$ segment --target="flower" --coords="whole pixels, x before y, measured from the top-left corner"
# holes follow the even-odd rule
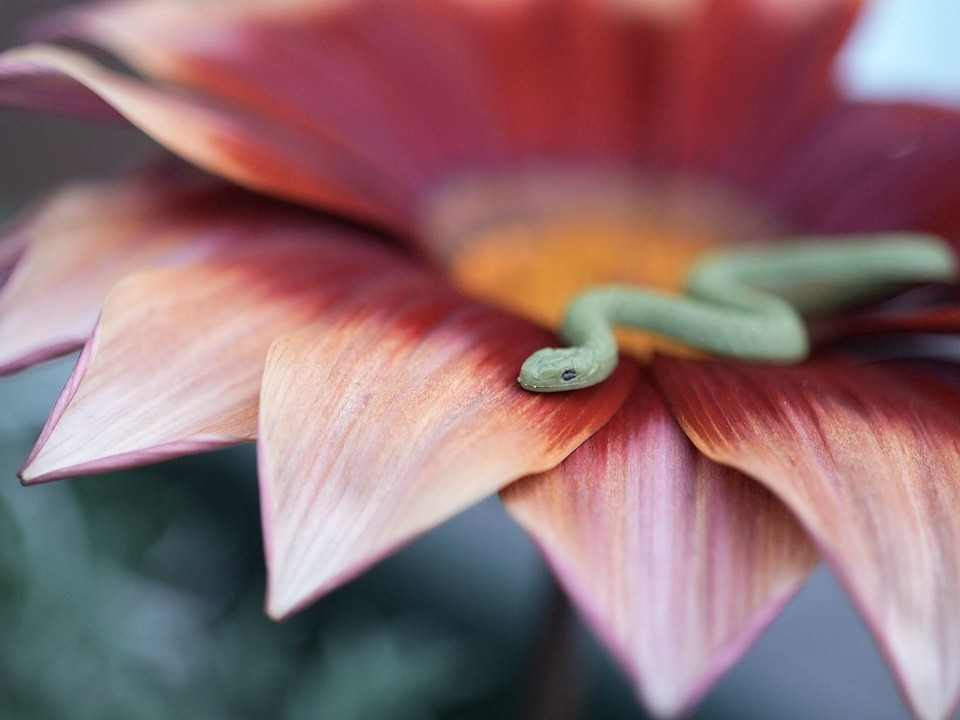
[[[129,70],[114,70],[63,43],[12,50],[0,60],[0,101],[133,125],[208,175],[168,162],[115,182],[66,189],[13,225],[0,246],[0,271],[12,267],[0,304],[0,365],[10,371],[83,345],[84,352],[21,474],[28,483],[113,469],[257,439],[271,616],[284,617],[345,582],[397,547],[494,491],[540,546],[560,581],[659,716],[683,713],[739,657],[823,558],[842,582],[875,635],[917,717],[944,718],[960,696],[960,388],[954,363],[917,360],[917,333],[956,333],[957,305],[951,290],[930,288],[822,322],[811,360],[787,367],[703,358],[641,336],[624,340],[630,358],[602,385],[567,395],[535,396],[514,383],[522,359],[548,343],[566,300],[583,287],[611,280],[677,289],[692,261],[704,251],[760,238],[919,229],[960,243],[960,117],[946,110],[909,104],[875,105],[847,101],[832,83],[832,62],[862,4],[853,0],[430,0],[402,3],[379,0],[127,0],[84,7],[56,16],[41,26],[49,40],[81,42]],[[883,334],[897,358],[855,339]]]

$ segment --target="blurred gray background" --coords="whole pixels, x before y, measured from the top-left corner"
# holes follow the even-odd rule
[[[262,620],[253,454],[250,448],[171,464],[140,473],[21,490],[14,477],[71,367],[70,359],[0,381],[0,502],[0,540],[18,548],[19,558],[0,571],[0,594],[39,593],[37,603],[20,602],[16,615],[0,615],[0,684],[0,708],[23,718],[184,717],[245,717],[237,708],[250,708],[249,717],[320,718],[433,717],[508,717],[521,712],[526,670],[550,592],[546,574],[531,544],[491,500],[455,519],[323,603],[305,618],[277,629]],[[695,718],[897,720],[908,717],[892,680],[856,613],[828,574],[821,570],[740,664],[711,693]],[[960,4],[951,0],[881,0],[867,17],[845,55],[840,75],[852,93],[866,97],[912,96],[960,104]],[[0,204],[13,209],[64,180],[112,173],[152,151],[154,144],[133,132],[0,109]],[[628,688],[586,632],[580,631],[585,718],[642,718]],[[18,26],[47,9],[65,4],[54,0],[0,0],[0,47],[15,44]],[[113,537],[118,525],[153,527],[151,538]],[[144,506],[168,507],[169,514],[146,518]],[[257,658],[256,670],[231,663],[251,654]],[[236,590],[228,599],[210,582]],[[209,550],[203,559],[190,554],[198,545]],[[225,666],[233,670],[226,680],[214,672]]]
[[[0,200],[19,205],[67,179],[91,176],[101,176],[130,165],[153,150],[154,144],[138,132],[52,117],[0,107]],[[21,43],[28,32],[30,20],[50,10],[71,5],[63,0],[0,0],[0,48],[5,49]]]

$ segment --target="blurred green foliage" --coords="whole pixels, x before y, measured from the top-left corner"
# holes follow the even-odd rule
[[[0,717],[21,720],[71,720],[204,718],[304,720],[308,719],[488,717],[493,655],[468,632],[409,607],[392,607],[357,585],[284,624],[269,623],[261,610],[264,581],[252,457],[246,449],[238,452],[176,461],[153,468],[26,489],[6,480],[0,487]],[[4,463],[24,449],[1,445]]]

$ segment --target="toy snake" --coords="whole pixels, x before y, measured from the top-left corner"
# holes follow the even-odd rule
[[[956,257],[946,241],[935,236],[913,233],[889,233],[880,235],[823,238],[714,253],[697,263],[688,275],[685,297],[629,286],[595,286],[580,294],[569,304],[560,334],[569,347],[539,349],[523,363],[518,381],[525,389],[538,392],[566,391],[588,387],[609,378],[618,364],[618,347],[612,328],[620,326],[653,332],[718,355],[751,361],[793,363],[807,358],[810,343],[801,312],[833,309],[885,290],[894,284],[918,282],[955,282],[958,273]]]

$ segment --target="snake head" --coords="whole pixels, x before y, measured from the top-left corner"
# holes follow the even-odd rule
[[[602,373],[594,354],[581,347],[545,348],[537,351],[527,358],[521,368],[518,381],[525,389],[536,392],[550,392],[565,391],[583,388],[599,383],[609,375]]]

